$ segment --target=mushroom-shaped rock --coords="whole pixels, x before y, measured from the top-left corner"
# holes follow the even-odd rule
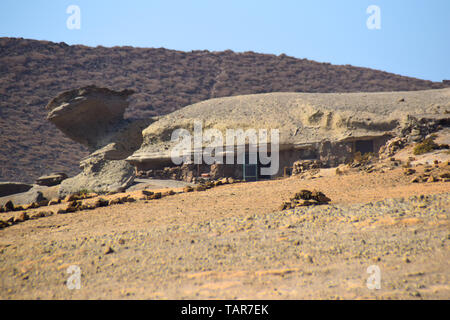
[[[131,90],[115,91],[105,88],[101,88],[94,86],[88,86],[62,93],[50,101],[46,107],[48,111],[47,119],[70,138],[75,141],[86,146],[91,150],[95,150],[99,147],[98,143],[105,140],[105,138],[113,133],[115,128],[124,121],[123,117],[125,110],[129,105],[127,98],[135,92]]]
[[[131,90],[115,91],[105,88],[101,88],[94,86],[90,86],[68,91],[60,94],[49,102],[47,106],[48,114],[47,119],[71,139],[90,148],[91,154],[80,162],[82,171],[79,175],[62,181],[59,190],[59,197],[85,189],[97,192],[106,192],[126,189],[134,180],[134,168],[124,160],[140,147],[143,141],[142,131],[154,120],[150,119],[132,120],[124,119],[124,113],[128,105],[127,98],[134,92]]]

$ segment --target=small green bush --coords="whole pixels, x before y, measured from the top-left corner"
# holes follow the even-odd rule
[[[80,195],[85,195],[91,192],[87,189],[82,189],[80,190],[75,194]]]
[[[432,137],[431,137],[424,139],[424,140],[416,145],[413,150],[413,154],[415,155],[419,155],[431,152],[434,150],[439,148],[439,146],[434,142]]]

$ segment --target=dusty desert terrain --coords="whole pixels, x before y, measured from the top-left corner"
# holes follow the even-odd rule
[[[181,193],[155,200],[135,202],[31,220],[0,230],[0,299],[310,299],[450,299],[450,225],[449,221],[450,187],[449,182],[411,183],[411,177],[404,175],[402,167],[386,171],[368,173],[360,171],[339,175],[323,169],[314,179],[293,177],[285,179],[224,185],[200,192]],[[301,189],[319,189],[332,199],[331,204],[280,211],[279,205]],[[366,285],[367,267],[377,265],[381,272],[381,290],[369,290]],[[68,277],[67,268],[75,264],[81,268],[81,289],[69,290],[66,284]],[[59,205],[50,207],[55,213]]]

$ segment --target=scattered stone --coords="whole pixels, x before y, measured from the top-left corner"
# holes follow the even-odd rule
[[[214,183],[210,181],[206,181],[204,185],[206,189],[210,189],[214,187]]]
[[[39,208],[39,204],[37,203],[31,203],[31,204],[24,206],[24,210],[28,210],[32,209]]]
[[[407,142],[407,138],[395,137],[387,141],[385,145],[380,148],[379,153],[380,158],[389,158],[391,162],[395,162],[396,160],[393,156],[401,149],[404,147]]]
[[[48,204],[49,206],[59,204],[61,203],[61,199],[53,199],[51,200],[50,200]]]
[[[2,229],[7,227],[10,225],[8,223],[2,220],[0,220],[0,229]]]
[[[16,205],[18,206],[14,206],[14,210],[12,211],[23,211],[24,209],[24,207],[20,205]]]
[[[45,199],[40,201],[39,200],[38,205],[39,207],[46,206],[49,204],[49,200]]]
[[[5,211],[6,212],[15,210],[14,209],[14,205],[12,201],[10,200],[4,205]]]
[[[107,247],[104,252],[105,255],[110,254],[115,252],[111,247]]]
[[[147,190],[142,190],[142,194],[146,196],[151,196],[155,193],[154,192]]]
[[[299,199],[307,200],[311,199],[312,192],[308,190],[302,190],[298,193],[297,193],[294,195],[294,199],[301,200]]]
[[[80,199],[79,198],[79,195],[77,194],[69,194],[71,195],[67,195],[64,199],[65,202],[70,202],[76,200]]]
[[[79,193],[74,193],[66,196],[64,199],[64,201],[68,202],[76,200],[81,200],[93,198],[98,196],[99,195],[95,193],[81,192],[77,192]]]
[[[309,254],[303,253],[302,255],[304,259],[310,263],[314,263],[314,261],[313,257]]]
[[[96,208],[95,204],[83,204],[80,208],[80,210],[94,210]]]
[[[194,190],[191,186],[187,186],[183,188],[183,192],[192,192]]]
[[[403,173],[406,175],[411,175],[417,172],[415,171],[417,170],[415,170],[411,168],[405,168]]]
[[[120,200],[123,204],[124,203],[128,202],[129,196],[129,195],[125,196],[124,196],[120,198]]]
[[[19,213],[19,214],[15,216],[13,221],[14,223],[18,223],[23,222],[29,219],[29,217],[27,213],[26,212],[23,212]]]
[[[279,211],[288,210],[286,209],[291,209],[291,203],[289,202],[283,202],[285,203],[281,204],[279,209],[281,210]]]
[[[420,182],[420,179],[416,176],[417,177],[413,177],[413,179],[411,179],[410,183],[416,183]]]
[[[293,163],[292,174],[294,176],[302,173],[312,169],[318,169],[322,167],[323,165],[320,160],[300,160]]]
[[[121,204],[123,203],[120,198],[114,198],[116,199],[112,199],[109,201],[109,205],[114,205]]]
[[[65,211],[67,213],[79,211],[81,209],[82,203],[81,201],[74,200],[70,202],[66,208]]]
[[[34,213],[30,215],[30,219],[36,219],[44,217],[47,217],[53,215],[53,212],[51,211],[39,211],[41,212]]]
[[[155,193],[149,196],[147,196],[147,200],[153,200],[162,198],[162,193],[160,192],[156,192],[158,193]]]
[[[438,176],[442,179],[450,179],[450,172],[444,172],[446,173],[442,173]]]
[[[64,173],[55,173],[47,176],[43,176],[39,177],[36,181],[36,184],[43,186],[49,186],[47,187],[58,185],[64,180],[68,178],[68,176]]]
[[[381,257],[377,256],[375,257],[374,257],[371,259],[375,262],[377,262],[381,261]]]
[[[313,199],[307,200],[302,199],[300,200],[292,200],[291,203],[291,208],[294,208],[300,206],[308,206],[315,205],[319,204],[319,202]]]
[[[108,200],[102,199],[104,198],[100,198],[95,202],[95,206],[98,207],[104,207],[108,206],[109,203]]]
[[[332,200],[323,193],[319,191],[314,190],[314,191],[305,190],[301,190],[301,191],[295,194],[293,198],[290,199],[290,202],[285,202],[280,206],[280,210],[292,209],[296,207],[305,206],[311,206],[316,205],[327,204]]]
[[[129,196],[127,198],[127,202],[132,203],[132,202],[136,202],[137,201],[136,198]]]
[[[311,197],[314,201],[315,200],[320,204],[326,204],[332,200],[326,196],[325,195],[325,194],[319,191],[314,191],[311,193]]]
[[[222,184],[228,184],[229,183],[227,178],[223,178],[218,181]]]
[[[199,186],[195,186],[194,189],[196,191],[206,191],[206,189],[207,189],[205,185],[197,185]]]

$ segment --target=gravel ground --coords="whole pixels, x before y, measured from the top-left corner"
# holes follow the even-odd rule
[[[203,192],[180,194],[153,201],[132,203],[27,221],[0,231],[0,299],[280,299],[326,298],[339,299],[450,299],[449,247],[450,235],[449,212],[450,192],[448,183],[408,184],[399,169],[383,174],[352,174],[340,177],[332,176],[308,180],[290,179],[222,186]],[[329,205],[279,211],[275,208],[301,188],[321,188],[334,201]],[[381,290],[367,289],[367,267],[377,264],[381,273]],[[70,291],[65,283],[70,276],[66,271],[72,264],[81,268],[81,289]]]

